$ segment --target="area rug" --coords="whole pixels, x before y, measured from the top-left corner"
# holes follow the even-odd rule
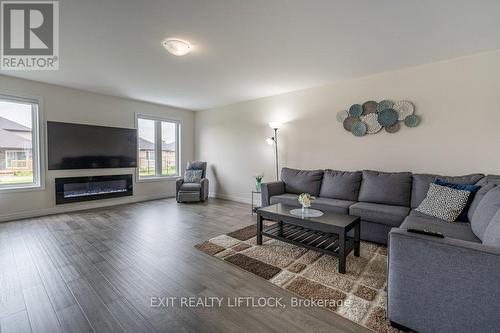
[[[346,259],[346,274],[338,274],[338,259],[332,256],[309,250],[276,240],[265,237],[262,246],[256,246],[256,226],[252,225],[227,234],[218,236],[195,246],[199,250],[223,260],[260,277],[307,300],[337,300],[332,304],[328,303],[326,308],[344,317],[376,332],[400,332],[391,326],[386,317],[386,303],[387,247],[368,242],[362,242],[360,257],[356,257],[351,253]]]

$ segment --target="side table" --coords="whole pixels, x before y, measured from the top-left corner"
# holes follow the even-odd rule
[[[256,194],[259,196],[259,200],[260,199],[261,191],[258,191],[252,190],[251,201],[251,211],[252,215],[257,211],[255,210],[261,207],[259,205],[258,207],[255,203],[256,200],[254,199]],[[259,201],[256,202],[260,202],[260,200]]]

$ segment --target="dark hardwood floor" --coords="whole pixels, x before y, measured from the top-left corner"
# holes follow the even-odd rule
[[[193,248],[199,242],[255,222],[248,205],[212,199],[202,204],[177,204],[174,199],[166,199],[75,213],[50,216],[4,223],[0,223],[0,332],[113,332],[117,331],[144,332],[368,332],[368,330],[324,309],[312,308],[195,307],[151,307],[151,297],[158,296],[186,297],[195,296],[235,297],[239,296],[282,297],[289,299],[292,295],[276,286]]]

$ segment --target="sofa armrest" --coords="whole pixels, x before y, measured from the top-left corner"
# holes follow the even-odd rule
[[[262,207],[265,207],[270,205],[270,198],[275,195],[285,194],[285,186],[283,182],[281,181],[275,181],[277,182],[273,182],[263,183],[261,185],[261,203]]]
[[[181,186],[184,183],[184,179],[182,178],[180,178],[176,180],[176,196],[179,191]]]
[[[420,332],[492,332],[496,330],[500,316],[500,307],[496,306],[500,297],[500,248],[451,238],[440,238],[410,233],[403,229],[393,228],[389,235],[388,290],[388,318],[392,321]]]
[[[209,193],[209,181],[207,178],[203,178],[201,181],[201,193],[200,193],[202,202],[203,201],[205,201],[208,199]]]

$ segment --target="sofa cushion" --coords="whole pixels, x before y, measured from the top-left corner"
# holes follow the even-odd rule
[[[483,240],[484,234],[486,229],[496,213],[500,208],[500,186],[496,186],[486,193],[483,198],[479,203],[473,215],[472,214],[471,224],[472,230],[479,239]]]
[[[283,168],[281,172],[281,179],[285,184],[285,191],[289,193],[299,194],[304,193],[308,193],[314,196],[318,196],[320,191],[321,184],[324,171],[322,170],[299,170],[288,168]]]
[[[484,186],[488,184],[500,185],[500,175],[494,175],[490,174],[480,179],[475,185]]]
[[[467,204],[471,192],[464,190],[460,190],[432,183],[430,186],[426,197],[416,209],[417,211],[454,223]]]
[[[437,221],[446,222],[443,220],[430,215],[425,214],[414,209],[411,209],[409,216],[414,216],[419,217],[436,220]]]
[[[327,169],[324,173],[319,196],[322,197],[337,199],[352,201],[357,201],[362,178],[362,174],[359,170],[354,172],[340,171]]]
[[[481,187],[480,185],[460,184],[447,182],[441,179],[436,179],[435,184],[448,187],[455,189],[469,191],[470,193],[466,204],[464,208],[456,220],[459,221],[469,221],[468,218],[467,214],[471,204],[477,192]]]
[[[270,199],[270,203],[271,205],[275,204],[280,203],[287,205],[294,206],[298,207],[302,205],[298,202],[298,196],[297,194],[285,193],[287,194],[276,195],[271,197]]]
[[[471,204],[467,213],[468,220],[471,221],[472,219],[473,214],[477,208],[480,202],[486,194],[487,193],[496,186],[494,183],[484,183],[475,195],[473,200],[472,200]]]
[[[193,192],[199,192],[201,188],[201,183],[183,183],[180,187],[180,191]]]
[[[189,162],[188,162],[186,170],[202,170],[202,178],[206,178],[206,172],[207,162],[197,161],[191,161]]]
[[[407,172],[390,173],[366,170],[363,171],[362,180],[358,201],[375,203],[400,206],[409,206],[410,202],[411,184],[411,173]]]
[[[417,208],[420,204],[425,198],[427,194],[430,184],[435,182],[438,178],[442,180],[450,183],[469,184],[474,184],[485,176],[482,174],[471,174],[469,175],[452,177],[448,176],[443,176],[431,174],[413,174],[412,179],[411,202],[411,208]]]
[[[350,206],[348,214],[361,217],[362,220],[372,222],[398,227],[408,214],[410,210],[408,207],[389,205],[371,203],[363,202],[359,202]]]
[[[489,224],[485,231],[483,239],[483,244],[488,245],[500,247],[500,210],[498,210]]]
[[[434,218],[428,218],[424,216],[417,216],[412,214],[406,218],[400,228],[406,229],[410,228],[421,229],[428,229],[426,230],[441,232],[444,236],[457,239],[479,243],[480,241],[474,234],[471,229],[471,225],[468,223],[453,223],[447,222],[443,220],[439,220]]]
[[[184,177],[184,183],[200,183],[202,178],[203,170],[196,170],[192,169],[194,170],[186,170]]]
[[[323,211],[327,211],[342,214],[348,214],[350,206],[356,203],[355,201],[341,200],[337,199],[325,198],[320,197],[312,202],[311,208],[316,209]]]

